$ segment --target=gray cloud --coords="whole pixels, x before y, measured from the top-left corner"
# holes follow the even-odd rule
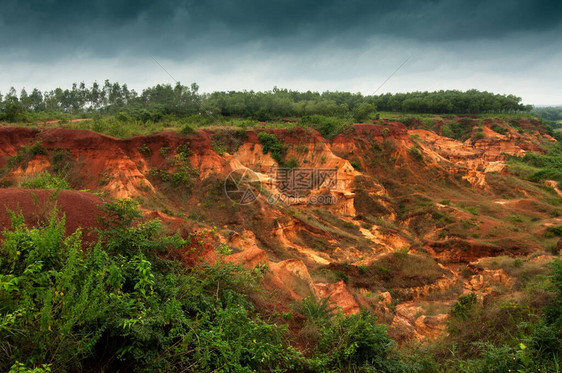
[[[362,91],[369,94],[409,55],[412,59],[382,90],[399,91],[476,88],[521,95],[527,103],[562,103],[562,91],[558,83],[562,78],[559,67],[562,63],[562,3],[557,1],[411,0],[378,1],[360,0],[269,0],[227,0],[139,1],[123,0],[81,1],[33,0],[29,1],[3,0],[0,4],[0,90],[4,91],[10,86],[48,89],[78,81],[111,80],[125,82],[137,89],[170,79],[151,58],[151,53],[178,79],[185,83],[197,81],[205,91],[228,89],[271,89],[274,85],[295,89]]]
[[[0,6],[0,38],[5,53],[37,51],[48,57],[56,58],[62,53],[89,53],[93,55],[108,56],[118,54],[143,54],[148,49],[171,58],[184,58],[194,55],[197,51],[258,43],[266,50],[304,50],[318,43],[332,42],[352,48],[359,46],[374,35],[384,35],[422,41],[437,41],[498,39],[514,33],[543,32],[557,27],[562,21],[562,3],[554,0],[527,1],[439,0],[406,0],[384,1],[360,0],[268,0],[233,0],[135,1],[131,0],[73,1],[67,0],[33,1],[3,0]]]

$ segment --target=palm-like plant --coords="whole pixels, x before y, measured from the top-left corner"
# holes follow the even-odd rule
[[[329,297],[319,298],[312,292],[311,295],[303,299],[301,303],[295,305],[294,309],[301,314],[311,321],[316,322],[328,320],[332,317],[332,313],[337,309],[337,307],[334,302],[330,301]]]

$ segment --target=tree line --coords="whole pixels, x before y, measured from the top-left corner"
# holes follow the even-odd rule
[[[175,86],[168,84],[160,84],[145,89],[139,93],[125,85],[106,80],[103,85],[95,82],[89,88],[84,82],[74,85],[69,89],[58,88],[43,92],[36,88],[29,93],[24,88],[18,93],[13,87],[4,95],[0,94],[0,120],[11,122],[25,121],[30,113],[67,113],[72,115],[98,113],[118,114],[124,113],[133,119],[143,121],[158,121],[167,115],[182,117],[193,115],[208,114],[264,120],[271,120],[286,117],[300,117],[308,115],[318,115],[338,117],[365,117],[377,110],[410,113],[455,114],[507,113],[529,111],[533,107],[521,104],[521,98],[513,95],[503,95],[475,90],[463,91],[453,90],[430,92],[417,92],[376,95],[334,91],[318,92],[308,91],[302,92],[274,87],[271,91],[224,91],[208,93],[200,93],[196,82],[187,87],[178,82]]]
[[[537,115],[545,120],[549,121],[552,126],[556,128],[562,128],[561,120],[562,122],[562,106],[549,106],[547,107],[534,107],[532,111],[532,115]]]

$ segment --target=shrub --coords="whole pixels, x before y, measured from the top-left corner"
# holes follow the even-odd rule
[[[522,128],[521,127],[520,121],[517,119],[513,119],[509,121],[509,125],[513,128],[518,129]]]
[[[483,139],[486,137],[483,132],[479,131],[475,133],[473,137],[473,140],[476,141]]]
[[[458,122],[454,122],[447,124],[443,125],[441,129],[441,135],[443,136],[452,138],[458,140],[465,140],[471,132],[472,128],[472,121],[468,118],[461,118]]]
[[[441,136],[445,137],[454,138],[454,134],[450,126],[446,124],[441,127]]]
[[[332,313],[337,309],[334,303],[330,301],[328,297],[318,299],[313,293],[308,297],[304,298],[301,302],[293,306],[294,310],[307,318],[310,322],[322,323],[328,321],[332,317]]]
[[[32,177],[21,183],[22,188],[37,189],[71,189],[68,183],[65,179],[54,176],[47,172],[37,174]]]
[[[469,313],[477,301],[476,295],[473,293],[468,293],[470,294],[460,296],[457,302],[453,305],[450,313],[454,317],[463,319],[467,318]]]
[[[23,146],[19,149],[17,154],[10,158],[8,158],[6,163],[8,168],[13,168],[19,166],[25,169],[27,167],[27,163],[37,155],[45,155],[46,151],[42,145],[43,144],[39,141],[31,145],[27,146]]]
[[[387,255],[383,256],[372,264],[369,275],[374,279],[381,282],[387,289],[407,288],[421,286],[435,281],[439,278],[443,276],[444,272],[433,258],[426,256],[408,253],[408,249],[403,249]]]
[[[180,134],[185,135],[189,135],[195,133],[195,131],[192,126],[188,123],[186,123],[182,128],[180,131]]]
[[[71,154],[68,150],[57,148],[52,151],[50,155],[50,164],[51,162],[50,170],[57,176],[61,178],[68,176],[75,162]]]
[[[360,171],[361,170],[362,170],[361,164],[359,160],[357,159],[352,159],[354,160],[350,160],[350,165],[355,169]]]
[[[361,122],[365,120],[369,119],[370,116],[375,113],[376,109],[374,105],[367,103],[360,103],[353,111],[353,119],[357,122]]]
[[[555,226],[553,227],[548,227],[546,231],[546,235],[551,236],[562,236],[562,226]]]
[[[383,150],[383,147],[381,143],[375,140],[374,139],[371,143],[371,149],[375,152],[379,152]]]
[[[286,150],[286,149],[276,135],[265,132],[261,132],[258,134],[258,138],[263,147],[263,154],[271,153],[272,158],[277,161],[282,166]]]
[[[479,212],[477,208],[473,206],[466,207],[462,206],[459,206],[462,208],[473,215],[479,215]]]
[[[299,162],[298,159],[291,157],[284,162],[284,167],[291,169],[300,167],[299,166]]]
[[[178,146],[177,147],[175,151],[180,157],[180,159],[184,162],[189,162],[189,157],[194,154],[193,153],[190,148],[190,144],[189,142]]]
[[[233,154],[237,151],[240,146],[247,139],[248,135],[245,130],[234,130],[220,129],[215,132],[211,137],[212,145],[214,151],[221,155],[226,152]]]
[[[495,124],[491,126],[491,129],[495,132],[502,135],[506,135],[508,132],[508,130],[506,128],[502,127],[497,124]]]
[[[473,293],[461,296],[453,306],[448,324],[449,335],[446,348],[454,353],[449,365],[450,369],[462,365],[466,366],[468,371],[479,371],[502,372],[510,370],[523,372],[540,371],[556,371],[560,357],[562,334],[562,280],[562,262],[556,258],[549,266],[550,272],[546,278],[537,277],[537,281],[529,283],[524,290],[525,297],[500,296],[485,302],[483,305],[478,304]]]
[[[345,127],[344,125],[345,123],[340,119],[333,117],[328,117],[320,115],[310,115],[301,117],[300,124],[304,126],[309,126],[315,129],[324,137],[328,139],[335,137]]]
[[[3,232],[3,244],[0,250],[0,311],[2,334],[0,338],[0,369],[6,371],[13,365],[20,371],[26,367],[49,363],[53,370],[82,370],[84,362],[94,371],[169,370],[210,371],[221,369],[235,371],[278,370],[281,362],[290,366],[297,356],[292,350],[285,348],[282,338],[287,328],[267,323],[256,317],[253,307],[242,292],[255,284],[255,277],[232,265],[202,266],[189,272],[164,258],[161,253],[166,249],[182,244],[178,239],[161,236],[157,224],[138,221],[140,214],[134,202],[121,201],[103,206],[107,216],[100,234],[102,242],[84,251],[78,231],[66,239],[64,235],[64,220],[59,220],[55,211],[46,227],[30,228],[23,225],[23,217],[13,214],[13,230]]]
[[[312,361],[317,371],[333,370],[350,372],[364,370],[369,371],[378,371],[391,372],[402,371],[406,369],[392,352],[393,342],[386,333],[386,327],[377,323],[377,318],[366,311],[354,315],[346,316],[340,313],[335,315],[332,322],[321,329],[321,336],[314,357]]]
[[[159,151],[162,156],[162,157],[166,159],[167,158],[169,153],[171,149],[168,147],[161,147],[159,150]]]
[[[120,112],[116,115],[116,119],[121,122],[126,122],[130,121],[130,117],[124,112]]]
[[[416,146],[412,146],[409,150],[409,154],[411,155],[414,160],[418,161],[422,161],[423,159],[423,155]]]
[[[150,155],[151,153],[151,149],[146,145],[148,144],[143,144],[139,146],[138,145],[137,149],[139,152],[146,156]]]

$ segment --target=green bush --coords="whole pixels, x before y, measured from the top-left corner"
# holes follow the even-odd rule
[[[423,158],[423,154],[419,151],[418,147],[414,145],[409,149],[409,153],[412,158],[417,161],[422,161],[424,157]]]
[[[195,133],[195,129],[188,123],[187,123],[181,128],[180,133],[183,135],[189,135]]]
[[[212,147],[214,151],[221,155],[226,152],[228,152],[233,155],[249,136],[245,130],[236,130],[220,129],[211,135],[211,141]]]
[[[446,345],[436,345],[437,351],[443,348],[447,350],[434,355],[438,360],[443,371],[452,371],[464,366],[466,372],[495,372],[518,371],[522,372],[557,371],[561,357],[562,345],[562,261],[555,259],[549,266],[547,276],[537,276],[527,284],[523,291],[524,297],[501,296],[487,301],[483,304],[479,303],[473,293],[461,296],[451,309],[451,317],[448,322],[449,336],[441,341]]]
[[[22,188],[37,189],[71,189],[68,183],[65,179],[54,176],[47,172],[37,174],[32,177],[21,183]]]
[[[0,370],[7,371],[13,364],[17,369],[49,363],[54,370],[82,371],[87,360],[89,370],[101,371],[132,370],[169,370],[210,371],[221,369],[228,371],[274,370],[282,363],[288,366],[299,356],[285,347],[282,337],[286,330],[284,326],[269,325],[258,318],[243,292],[256,284],[255,276],[231,265],[201,266],[189,272],[174,263],[161,258],[163,252],[183,244],[179,238],[160,236],[157,222],[139,222],[140,213],[130,200],[104,205],[106,216],[100,242],[86,250],[82,244],[80,230],[66,239],[64,233],[64,219],[59,220],[55,211],[46,227],[26,228],[21,216],[13,214],[13,230],[4,231],[0,260]]]
[[[330,319],[333,312],[337,309],[334,303],[330,301],[328,297],[319,299],[313,294],[303,299],[302,302],[296,304],[293,308],[302,315],[306,317],[309,321],[319,323],[324,322]]]
[[[315,129],[324,137],[330,139],[334,137],[342,131],[345,127],[345,122],[341,119],[334,117],[328,117],[321,115],[309,115],[301,117],[300,122],[301,126],[309,126]]]
[[[368,312],[364,311],[354,315],[346,316],[340,313],[336,314],[330,322],[321,327],[320,338],[314,356],[308,363],[308,367],[313,367],[312,371],[338,371],[342,372],[365,371],[399,372],[407,370],[392,351],[394,343],[388,336],[384,325],[377,324],[377,318]]]
[[[553,227],[548,227],[546,231],[546,234],[552,236],[562,236],[562,226],[555,226]]]
[[[451,315],[458,318],[465,319],[467,318],[470,311],[477,301],[476,295],[473,293],[468,293],[470,294],[460,296],[457,301],[453,306],[451,310]]]
[[[271,153],[272,158],[278,162],[281,166],[283,164],[286,151],[286,149],[276,135],[271,133],[263,132],[258,133],[258,138],[263,148],[263,154]]]
[[[286,168],[291,169],[298,168],[299,166],[299,162],[297,158],[291,157],[286,160],[283,165]]]
[[[441,134],[442,136],[451,138],[462,141],[466,139],[469,135],[472,130],[472,121],[468,118],[463,118],[456,122],[451,122],[453,123],[443,125],[441,129]]]
[[[358,159],[353,159],[349,161],[351,166],[355,169],[360,171],[362,170],[361,163]]]
[[[480,131],[479,131],[475,133],[473,137],[473,140],[476,141],[483,139],[486,137],[484,133]]]
[[[8,168],[14,168],[18,166],[25,168],[27,167],[27,163],[37,155],[43,155],[47,154],[40,140],[31,145],[27,146],[22,146],[18,151],[18,152],[15,156],[8,158],[6,163]]]
[[[512,157],[509,161],[511,168],[523,168],[525,172],[522,176],[533,182],[539,182],[545,180],[554,180],[562,183],[562,146],[559,142],[545,149],[549,152],[545,154],[527,152],[524,157]]]
[[[238,266],[222,263],[212,266],[202,264],[190,270],[166,257],[186,243],[178,237],[162,235],[157,221],[141,221],[141,214],[136,203],[127,199],[103,205],[104,214],[97,244],[88,246],[82,243],[80,230],[65,238],[64,220],[54,211],[47,225],[34,228],[27,227],[22,216],[12,213],[12,229],[4,231],[0,251],[0,370],[17,372],[78,371],[308,371],[406,371],[405,367],[392,350],[393,343],[375,317],[365,312],[351,316],[335,313],[333,305],[326,299],[306,298],[298,309],[318,333],[311,355],[305,358],[287,343],[287,326],[265,322],[255,310],[247,295],[260,290],[261,273],[244,271]]]
[[[495,124],[491,126],[491,129],[495,132],[502,135],[506,135],[508,132],[508,130],[504,127],[499,126],[498,124]]]
[[[353,111],[353,119],[358,122],[361,122],[366,120],[370,118],[370,116],[376,112],[376,108],[373,104],[365,103],[360,103]]]

